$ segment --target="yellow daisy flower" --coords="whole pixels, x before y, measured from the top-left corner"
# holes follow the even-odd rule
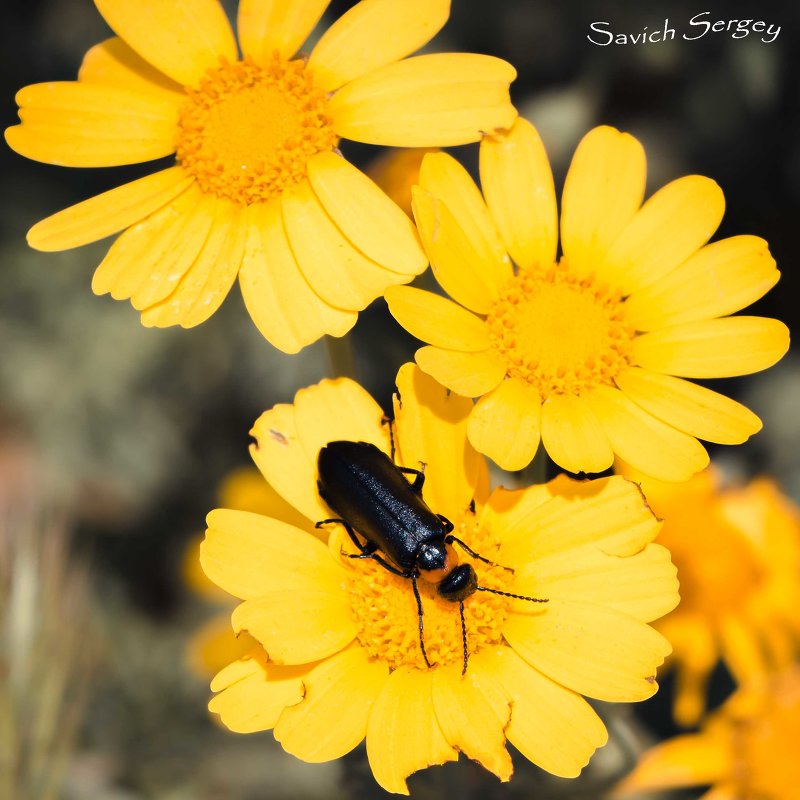
[[[765,241],[753,236],[738,236],[707,244],[724,214],[722,190],[710,179],[692,175],[673,181],[642,204],[645,186],[645,155],[637,139],[608,127],[594,128],[579,144],[565,181],[560,218],[561,259],[557,258],[559,227],[552,173],[539,136],[528,122],[519,118],[509,133],[485,138],[480,145],[480,168],[483,196],[465,170],[447,154],[426,155],[413,199],[414,216],[438,282],[454,301],[410,287],[393,287],[385,293],[390,310],[401,325],[428,344],[415,353],[420,368],[463,396],[479,397],[467,428],[471,444],[505,469],[516,470],[530,463],[541,441],[551,459],[570,472],[600,472],[611,466],[616,454],[644,472],[665,480],[682,481],[708,464],[708,456],[698,438],[720,443],[740,443],[761,428],[757,417],[738,403],[682,378],[717,378],[751,373],[774,364],[788,349],[788,329],[778,320],[729,315],[761,297],[780,277]]]
[[[704,711],[707,679],[721,658],[741,685],[786,667],[797,655],[800,638],[800,512],[769,478],[759,478],[744,486],[725,488],[717,471],[706,470],[685,484],[662,483],[623,468],[624,475],[639,481],[652,509],[665,522],[656,540],[671,551],[681,585],[681,605],[655,626],[673,643],[672,661],[677,670],[674,716],[681,725],[695,725]]]
[[[626,796],[633,792],[710,785],[710,790],[700,800],[795,800],[800,784],[800,761],[797,757],[797,743],[800,738],[800,669],[795,666],[762,687],[740,690],[706,721],[699,733],[675,737],[645,753],[635,770],[619,785],[614,797]]]
[[[177,164],[63,210],[33,226],[27,238],[32,247],[47,251],[69,249],[124,230],[94,274],[93,291],[132,301],[146,326],[197,325],[216,311],[238,275],[246,306],[261,333],[280,350],[293,353],[324,335],[342,336],[354,325],[358,313],[389,286],[407,282],[427,265],[408,216],[336,150],[340,139],[392,146],[443,146],[476,142],[484,132],[510,126],[517,115],[507,92],[516,72],[507,62],[486,55],[437,53],[406,58],[436,35],[449,16],[450,0],[362,0],[325,31],[308,57],[293,57],[327,9],[329,0],[241,0],[238,10],[238,44],[218,0],[141,0],[95,0],[99,10],[117,36],[87,52],[76,81],[25,86],[17,95],[22,123],[6,130],[6,140],[17,153],[43,162],[76,167],[106,167],[147,161],[175,154]]]
[[[366,750],[376,782],[389,791],[407,794],[406,776],[427,766],[457,759],[460,751],[506,781],[513,772],[506,739],[532,762],[557,775],[575,777],[607,736],[604,725],[582,695],[609,701],[641,701],[656,692],[655,671],[671,648],[647,623],[671,610],[678,601],[676,577],[667,549],[651,543],[660,526],[635,485],[618,476],[586,483],[564,478],[523,490],[488,493],[486,463],[467,443],[466,430],[471,401],[450,393],[411,364],[398,373],[393,432],[398,465],[426,465],[422,496],[431,509],[449,518],[459,538],[492,563],[476,560],[463,551],[457,557],[472,564],[481,587],[547,601],[530,602],[480,590],[463,600],[463,622],[456,603],[442,599],[433,584],[419,579],[428,667],[421,648],[420,619],[410,579],[393,574],[374,560],[348,558],[356,549],[340,525],[334,528],[327,545],[279,519],[225,509],[210,512],[200,564],[214,583],[243,600],[231,617],[236,632],[247,631],[263,648],[223,669],[211,683],[216,694],[209,706],[231,730],[243,732],[271,729],[285,750],[308,762],[322,762],[343,756],[366,738]],[[390,430],[377,403],[354,382],[342,378],[299,391],[293,405],[280,405],[264,413],[254,426],[251,454],[267,481],[310,521],[332,516],[317,490],[317,454],[331,441],[367,442],[390,454]]]

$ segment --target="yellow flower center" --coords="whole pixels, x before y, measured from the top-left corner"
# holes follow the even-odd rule
[[[327,95],[315,86],[312,74],[303,60],[286,61],[276,54],[263,67],[248,58],[232,64],[223,60],[219,67],[209,69],[197,88],[187,90],[188,99],[181,109],[176,150],[178,162],[196,178],[202,191],[243,204],[269,200],[305,177],[307,160],[315,154],[335,147],[338,141],[327,112]]]
[[[392,670],[405,665],[426,669],[420,645],[418,610],[410,579],[394,575],[375,561],[364,559],[356,562],[348,580],[348,591],[359,631],[358,640],[372,658],[388,664]],[[458,602],[447,601],[437,593],[435,585],[420,578],[417,582],[423,604],[424,642],[429,661],[435,666],[463,663],[463,636]],[[511,599],[486,592],[476,592],[463,602],[468,654],[472,655],[485,647],[502,642],[502,629]],[[473,563],[480,586],[513,592],[513,572],[502,567],[472,560],[456,545],[459,561]],[[485,532],[479,530],[472,514],[457,527],[455,533],[485,558],[493,559],[497,550],[496,542]]]
[[[612,384],[615,375],[630,363],[630,350],[635,331],[625,322],[624,303],[620,294],[596,282],[593,278],[574,275],[563,258],[558,264],[519,271],[504,287],[489,311],[486,321],[493,346],[507,362],[507,375],[520,378],[533,387],[543,399],[556,394],[578,394],[599,384]]]

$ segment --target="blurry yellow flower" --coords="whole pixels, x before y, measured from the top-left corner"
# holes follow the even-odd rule
[[[43,162],[76,167],[106,167],[147,161],[176,154],[176,165],[100,195],[42,220],[28,234],[30,246],[47,251],[68,249],[123,231],[94,275],[93,291],[131,300],[146,326],[197,325],[216,311],[238,275],[246,306],[263,335],[281,351],[295,352],[324,334],[342,336],[355,324],[357,313],[390,286],[409,281],[427,265],[410,220],[365,175],[346,161],[336,149],[341,138],[391,146],[439,146],[476,142],[484,132],[510,126],[517,115],[507,93],[516,71],[501,59],[476,54],[432,54],[406,58],[435,35],[448,19],[450,0],[363,0],[327,29],[308,57],[292,58],[325,12],[329,0],[241,0],[236,20],[242,59],[230,25],[218,0],[95,0],[104,19],[118,35],[88,51],[76,82],[44,83],[23,88],[17,96],[22,124],[6,130],[6,140],[18,153]]]
[[[674,180],[642,204],[645,186],[645,156],[639,141],[610,127],[594,128],[578,146],[565,182],[560,219],[561,259],[557,259],[559,227],[552,173],[539,136],[529,123],[519,118],[509,133],[485,138],[480,145],[480,173],[485,200],[465,170],[447,154],[426,155],[413,201],[415,219],[438,282],[454,301],[411,287],[393,287],[385,293],[391,312],[403,327],[429,344],[415,353],[418,365],[450,389],[464,396],[479,397],[467,428],[471,444],[507,470],[520,469],[531,461],[541,441],[552,460],[571,472],[599,472],[610,467],[616,454],[644,472],[664,480],[684,480],[707,465],[709,457],[697,438],[725,444],[741,443],[762,427],[758,417],[738,403],[682,378],[716,378],[752,373],[774,364],[788,349],[788,331],[780,321],[755,317],[727,317],[761,297],[780,277],[764,240],[753,236],[737,236],[706,245],[723,217],[723,193],[712,180],[696,175]]]
[[[702,796],[704,800],[796,800],[800,785],[800,761],[797,757],[797,744],[800,739],[800,670],[795,667],[761,687],[739,691],[705,722],[700,733],[681,736],[657,746],[645,754],[633,772],[619,786],[615,797],[634,792],[704,785],[712,785],[710,791]]]
[[[674,712],[676,720],[683,725],[695,725],[704,711],[707,679],[720,658],[740,684],[747,684],[787,665],[797,655],[800,629],[800,513],[770,479],[761,478],[738,488],[723,488],[718,473],[708,469],[683,485],[661,483],[624,469],[625,476],[639,480],[652,510],[665,521],[657,541],[671,551],[681,585],[681,605],[656,625],[673,645],[672,659],[678,672]]]
[[[418,183],[420,169],[424,156],[429,152],[437,152],[432,148],[405,148],[390,150],[374,159],[368,166],[366,170],[367,175],[399,206],[410,216],[412,216],[412,187]]]
[[[506,739],[538,766],[560,776],[575,777],[607,735],[603,724],[582,695],[609,701],[639,701],[656,692],[655,671],[671,648],[647,623],[671,610],[678,601],[676,576],[667,549],[651,543],[659,526],[635,485],[618,476],[585,483],[565,478],[519,491],[497,490],[485,496],[485,461],[467,444],[466,430],[471,401],[450,393],[411,364],[398,373],[394,429],[398,464],[426,464],[423,496],[430,507],[453,521],[457,535],[494,564],[472,561],[481,586],[548,600],[538,604],[478,591],[464,601],[464,634],[457,604],[441,599],[432,584],[420,581],[429,669],[421,654],[417,608],[409,579],[394,575],[372,560],[350,560],[353,544],[337,525],[326,548],[319,540],[277,519],[226,509],[211,512],[201,554],[202,567],[215,583],[244,601],[231,616],[235,631],[247,631],[263,648],[223,669],[211,683],[216,695],[209,706],[231,730],[244,732],[272,729],[285,750],[310,763],[339,758],[364,740],[375,780],[388,791],[407,793],[406,776],[424,767],[456,759],[461,751],[506,781],[513,772]],[[252,455],[268,482],[307,519],[326,519],[332,514],[316,492],[317,454],[330,440],[366,441],[390,453],[389,430],[380,407],[354,382],[341,378],[298,391],[293,405],[277,405],[255,422]],[[464,635],[469,653],[468,669],[462,676]]]

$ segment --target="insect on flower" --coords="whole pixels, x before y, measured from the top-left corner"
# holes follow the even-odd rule
[[[349,558],[374,560],[391,573],[410,579],[418,610],[420,646],[426,665],[431,668],[424,641],[423,606],[417,582],[419,578],[435,585],[438,595],[446,600],[459,603],[463,645],[463,676],[468,666],[467,630],[464,615],[464,600],[479,590],[521,600],[544,604],[549,600],[520,595],[480,586],[473,565],[459,562],[452,545],[457,544],[474,559],[493,564],[453,534],[454,524],[445,517],[432,511],[421,496],[425,478],[423,470],[399,466],[394,463],[394,445],[391,458],[370,442],[332,441],[321,449],[318,456],[318,489],[321,497],[340,517],[317,521],[317,526],[341,522],[358,551]],[[410,483],[405,475],[414,476]]]

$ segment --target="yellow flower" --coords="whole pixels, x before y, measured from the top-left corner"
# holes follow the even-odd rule
[[[430,508],[452,520],[457,535],[493,564],[458,556],[473,563],[480,586],[548,601],[539,604],[478,590],[464,601],[463,628],[457,603],[444,600],[430,583],[419,580],[429,669],[422,655],[417,607],[410,579],[392,574],[373,560],[346,558],[355,547],[337,525],[327,545],[278,519],[224,509],[211,512],[201,554],[201,566],[215,583],[244,601],[231,616],[235,631],[247,631],[263,648],[221,670],[211,684],[216,694],[209,706],[231,730],[243,732],[271,729],[284,749],[309,763],[339,758],[364,740],[375,780],[388,791],[407,793],[406,776],[424,767],[456,759],[461,751],[506,781],[513,772],[506,739],[534,763],[557,775],[575,777],[607,735],[603,724],[582,695],[609,701],[641,701],[656,692],[655,671],[671,648],[647,623],[671,610],[677,602],[677,582],[667,549],[651,543],[659,526],[635,485],[617,476],[588,483],[564,478],[522,490],[488,492],[486,462],[467,444],[466,429],[471,400],[451,394],[411,364],[398,374],[394,429],[398,465],[426,465],[423,496]],[[390,430],[377,403],[354,382],[340,378],[298,392],[293,405],[278,405],[255,422],[252,455],[267,481],[310,521],[332,516],[316,490],[316,455],[330,440],[366,441],[390,453]],[[463,675],[465,636],[469,663]]]
[[[624,475],[640,481],[651,508],[665,522],[657,540],[671,551],[681,585],[681,605],[656,625],[674,646],[672,659],[678,672],[674,714],[680,725],[695,725],[704,711],[707,679],[720,658],[740,684],[747,684],[786,666],[797,656],[800,633],[800,513],[771,480],[761,477],[744,486],[724,489],[717,472],[708,469],[683,485],[661,483],[623,468]]]
[[[711,784],[711,790],[702,796],[704,800],[795,800],[800,784],[800,761],[797,757],[797,743],[800,738],[800,669],[796,666],[762,686],[739,691],[705,722],[700,733],[676,737],[646,752],[635,769],[619,786],[614,796],[621,796],[634,792]]]
[[[412,216],[412,189],[419,181],[419,172],[424,156],[429,152],[438,152],[433,148],[405,148],[403,149],[393,149],[377,157],[368,165],[366,172],[387,195],[410,216]]]
[[[637,139],[608,127],[595,128],[580,143],[567,176],[562,199],[560,230],[562,257],[557,259],[559,228],[553,179],[544,148],[533,126],[519,118],[509,133],[485,138],[480,145],[480,173],[485,200],[464,169],[447,154],[426,155],[413,201],[414,215],[438,282],[454,301],[410,287],[394,287],[385,293],[390,310],[403,327],[429,344],[415,353],[418,365],[454,392],[479,398],[467,428],[471,444],[505,469],[516,470],[530,463],[541,441],[551,459],[571,472],[599,472],[610,467],[616,454],[645,473],[671,481],[684,480],[707,465],[709,457],[697,438],[719,443],[740,443],[761,428],[760,419],[737,402],[682,378],[718,378],[751,373],[774,364],[788,349],[788,329],[777,320],[729,315],[761,297],[780,277],[764,240],[740,235],[708,244],[724,213],[722,190],[710,179],[692,175],[671,182],[643,204],[646,159]]]
[[[427,266],[412,223],[392,201],[336,150],[340,139],[394,146],[445,146],[478,141],[484,132],[510,126],[517,115],[507,93],[516,71],[501,59],[475,54],[432,54],[406,58],[435,35],[448,19],[450,0],[362,0],[325,31],[308,57],[292,58],[326,10],[329,0],[241,0],[238,11],[239,48],[218,0],[141,0],[95,0],[100,12],[117,35],[87,52],[77,81],[28,85],[17,94],[22,124],[6,130],[6,140],[18,153],[43,162],[76,167],[102,167],[137,163],[175,154],[177,164],[68,208],[36,224],[27,235],[30,245],[46,252],[79,246],[124,230],[94,275],[93,291],[132,301],[146,326],[197,325],[216,311],[238,276],[247,309],[264,336],[281,351],[295,352],[324,334],[342,336],[355,324],[357,313],[391,285],[407,282]]]

